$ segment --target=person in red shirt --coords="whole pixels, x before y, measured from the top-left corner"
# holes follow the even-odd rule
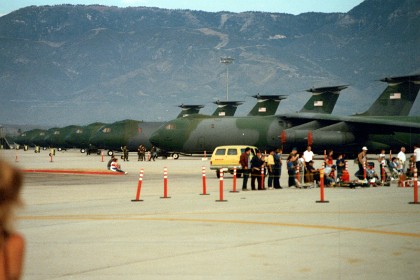
[[[243,191],[247,191],[247,182],[249,177],[250,169],[250,162],[249,157],[251,152],[251,148],[249,147],[247,147],[240,157],[240,161],[239,162],[242,168],[243,181],[242,188]]]

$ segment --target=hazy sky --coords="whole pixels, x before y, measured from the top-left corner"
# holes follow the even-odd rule
[[[307,12],[323,12],[327,13],[334,12],[347,12],[364,0],[275,0],[101,0],[103,1],[95,0],[0,0],[0,16],[7,14],[13,11],[27,6],[36,5],[76,4],[82,4],[86,5],[93,4],[98,4],[110,6],[126,7],[131,6],[140,6],[155,7],[173,9],[184,9],[210,11],[210,12],[225,11],[237,12],[250,11],[279,12],[283,13],[296,14]]]

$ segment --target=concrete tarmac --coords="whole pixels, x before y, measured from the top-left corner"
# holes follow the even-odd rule
[[[399,188],[393,183],[390,187],[360,188],[325,188],[325,199],[330,203],[316,203],[320,198],[320,188],[304,189],[287,188],[287,173],[284,164],[281,179],[282,190],[251,191],[232,193],[232,175],[226,175],[224,179],[224,202],[216,202],[220,198],[219,182],[214,172],[209,170],[209,162],[199,158],[159,159],[154,162],[138,162],[134,152],[128,162],[120,162],[127,175],[116,176],[91,174],[25,173],[25,184],[22,195],[26,206],[17,212],[17,230],[25,236],[27,243],[24,279],[249,279],[420,279],[420,205],[408,203],[413,201],[413,188]],[[75,150],[57,153],[51,163],[47,150],[37,154],[31,151],[0,150],[0,156],[21,169],[105,171],[107,158],[96,155],[87,156]],[[207,166],[206,182],[208,195],[202,195],[201,166]],[[135,203],[140,168],[144,169],[140,201]],[[165,166],[168,171],[168,198],[162,198],[164,185],[163,172]],[[356,167],[349,161],[350,175],[354,174]],[[242,179],[237,179],[237,190],[241,189]]]

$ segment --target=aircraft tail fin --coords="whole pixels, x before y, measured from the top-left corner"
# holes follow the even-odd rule
[[[235,113],[237,109],[237,107],[243,103],[242,101],[217,101],[213,103],[219,106],[217,108],[215,111],[212,115],[213,116],[221,116],[219,117],[226,116],[234,116]]]
[[[340,93],[344,89],[348,87],[349,86],[345,85],[341,86],[327,87],[313,88],[306,91],[314,93],[307,102],[299,112],[312,113],[316,113],[331,114],[335,106]]]
[[[248,116],[261,116],[274,115],[276,112],[281,100],[285,99],[288,97],[284,95],[263,95],[257,94],[259,95],[252,96],[257,99],[257,103],[251,110],[248,114]]]
[[[200,109],[204,107],[203,105],[185,105],[184,104],[177,106],[180,107],[182,109],[177,118],[183,117],[194,114],[198,114],[200,110]]]
[[[408,116],[420,89],[420,75],[414,75],[412,76],[408,76],[394,77],[381,79],[382,82],[388,83],[388,86],[366,112],[356,115],[367,116]]]

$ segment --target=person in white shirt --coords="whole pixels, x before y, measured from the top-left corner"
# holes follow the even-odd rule
[[[405,151],[406,151],[405,147],[401,147],[401,149],[397,156],[397,157],[399,161],[399,165],[400,163],[399,169],[402,169],[404,174],[406,171],[406,156]]]
[[[414,153],[416,164],[416,168],[419,175],[420,163],[420,147],[417,143],[415,146],[414,144]]]
[[[117,158],[113,158],[112,161],[110,168],[111,171],[124,173],[127,174],[127,172],[123,171],[120,166],[117,161],[119,160]]]
[[[308,144],[307,149],[303,154],[304,162],[305,160],[305,165],[308,165],[311,160],[313,160],[314,154],[311,149],[311,145],[310,147]]]

